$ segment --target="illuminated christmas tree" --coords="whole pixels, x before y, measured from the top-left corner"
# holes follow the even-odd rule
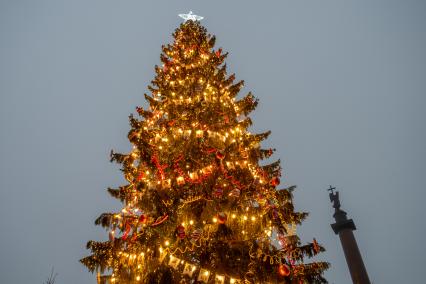
[[[305,263],[304,258],[313,256],[324,250],[316,241],[302,245],[296,233],[296,227],[308,214],[294,211],[292,201],[293,187],[279,189],[281,170],[279,160],[263,166],[260,161],[270,157],[275,150],[261,148],[259,143],[271,133],[252,134],[248,130],[252,122],[247,115],[257,107],[257,101],[251,93],[240,99],[236,98],[243,85],[243,81],[234,83],[235,75],[226,75],[225,54],[221,49],[214,49],[215,37],[209,34],[191,12],[173,35],[174,43],[162,47],[161,59],[163,66],[155,68],[156,76],[149,87],[150,95],[145,94],[149,108],[137,107],[138,118],[130,116],[131,129],[127,135],[134,148],[127,154],[111,153],[111,160],[120,163],[127,183],[116,189],[108,189],[110,194],[121,201],[124,206],[121,212],[102,214],[95,223],[104,227],[109,231],[109,240],[105,242],[88,241],[87,246],[93,253],[80,261],[91,271],[111,271],[110,282],[122,283],[327,283],[322,274],[329,264],[322,262]]]

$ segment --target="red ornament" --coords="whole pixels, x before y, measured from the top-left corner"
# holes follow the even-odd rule
[[[270,183],[272,186],[276,186],[280,184],[280,179],[278,177],[274,177],[270,182]]]
[[[138,106],[137,108],[136,106],[136,112],[137,110],[138,114],[142,115],[144,111],[143,108]]]
[[[217,149],[215,148],[209,148],[211,149],[206,149],[206,152],[210,154],[213,153],[217,152]]]
[[[224,224],[227,220],[227,215],[225,213],[221,212],[222,213],[219,213],[217,217],[219,225],[220,224]]]
[[[139,217],[139,223],[145,223],[147,220],[147,216],[143,214]]]
[[[184,239],[186,236],[185,230],[184,226],[180,225],[179,225],[176,230],[177,233],[176,233],[179,239]]]
[[[286,237],[282,234],[278,234],[278,241],[282,248],[286,247],[287,243],[287,241]]]
[[[215,53],[217,57],[220,57],[222,50],[222,48],[219,48]]]
[[[168,219],[168,215],[167,214],[163,216],[157,218],[155,222],[151,224],[151,226],[155,226],[160,224],[167,220]]]
[[[319,253],[320,249],[320,247],[318,243],[314,237],[313,242],[313,248],[315,253]]]
[[[133,234],[131,240],[133,242],[135,242],[136,241],[138,236],[136,232],[134,233]]]
[[[285,277],[290,275],[290,268],[289,266],[285,264],[281,264],[280,266],[279,264],[278,271],[279,275],[280,275]]]
[[[218,151],[216,154],[216,158],[220,159],[220,160],[224,159],[225,155],[222,153]]]
[[[140,181],[144,176],[144,172],[142,171],[138,174],[137,179],[137,181]]]
[[[122,237],[122,240],[126,240],[128,236],[131,229],[131,226],[128,224],[126,224],[125,229],[125,231]]]

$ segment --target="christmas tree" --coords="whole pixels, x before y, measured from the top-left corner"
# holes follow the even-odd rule
[[[209,34],[196,18],[185,20],[173,34],[174,42],[162,47],[161,61],[164,65],[155,67],[156,76],[149,87],[150,95],[145,94],[149,108],[136,107],[139,118],[130,115],[130,130],[127,136],[133,147],[127,155],[111,151],[111,160],[120,163],[127,183],[115,189],[109,187],[108,192],[124,204],[121,212],[103,214],[94,222],[109,230],[109,240],[105,242],[89,241],[87,247],[93,254],[80,260],[91,271],[111,271],[110,282],[118,283],[327,283],[322,274],[329,264],[322,262],[305,263],[304,259],[325,250],[315,241],[302,245],[296,233],[296,227],[308,214],[294,211],[291,194],[295,187],[279,189],[281,170],[279,160],[262,166],[260,162],[273,154],[274,149],[262,149],[259,144],[271,133],[252,134],[248,130],[252,122],[247,115],[256,108],[258,102],[250,92],[240,100],[236,98],[243,85],[242,81],[234,83],[235,75],[227,75],[224,61],[227,55],[220,49],[214,50],[215,37]]]

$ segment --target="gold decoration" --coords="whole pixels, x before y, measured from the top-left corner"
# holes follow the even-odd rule
[[[196,266],[189,263],[185,263],[184,269],[182,273],[182,274],[187,275],[191,278],[196,269]]]
[[[208,282],[210,275],[210,271],[209,271],[206,269],[201,269],[199,273],[199,275],[197,279],[199,281],[204,283],[208,283]]]
[[[185,184],[185,180],[183,176],[178,176],[176,180],[178,185],[182,185]]]
[[[225,277],[224,275],[220,275],[216,274],[215,277],[215,284],[224,284],[225,282]]]
[[[177,268],[180,262],[180,259],[176,257],[175,257],[172,255],[170,255],[170,259],[168,265],[174,268],[175,269]]]

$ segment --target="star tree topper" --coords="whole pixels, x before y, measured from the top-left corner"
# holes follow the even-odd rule
[[[199,21],[203,19],[204,17],[193,14],[192,10],[191,12],[190,10],[188,14],[179,14],[179,17],[183,18],[185,21],[185,22],[189,20],[195,21]]]

